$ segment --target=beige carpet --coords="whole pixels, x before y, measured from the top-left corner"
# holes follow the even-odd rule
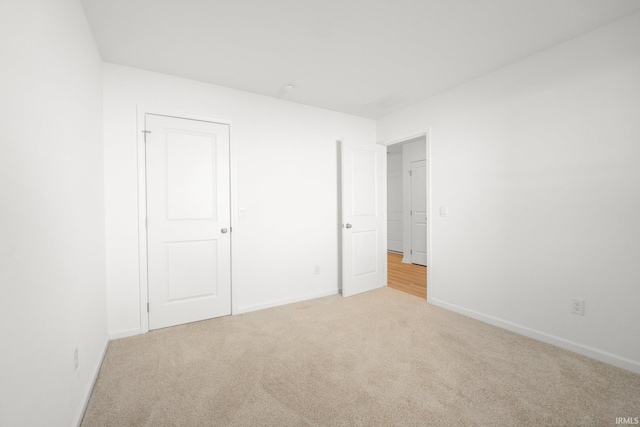
[[[160,330],[111,342],[83,421],[83,426],[440,426],[462,425],[485,426],[616,426],[616,417],[640,417],[640,376],[426,304],[424,300],[387,288],[347,298],[333,296],[237,316],[227,317]]]

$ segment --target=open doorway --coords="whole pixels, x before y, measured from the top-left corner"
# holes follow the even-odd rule
[[[413,295],[426,299],[427,295],[427,261],[428,257],[427,246],[427,166],[427,133],[387,145],[387,182],[388,286]]]

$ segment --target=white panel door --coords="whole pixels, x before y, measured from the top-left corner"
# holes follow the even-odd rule
[[[149,314],[149,329],[156,329],[231,314],[230,251],[229,125],[150,114],[146,114],[146,170]]]
[[[411,162],[411,235],[412,241],[411,248],[411,263],[427,266],[426,243],[427,234],[426,219],[426,160]]]
[[[387,280],[386,265],[386,148],[379,145],[359,145],[343,142],[341,146],[342,212],[342,296],[348,296],[385,286]]]

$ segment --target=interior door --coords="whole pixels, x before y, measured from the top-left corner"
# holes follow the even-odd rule
[[[427,262],[426,245],[426,237],[427,233],[426,220],[426,160],[411,162],[411,235],[412,239],[411,246],[411,263],[426,266]]]
[[[363,145],[344,142],[341,145],[342,234],[342,293],[345,297],[385,286],[387,281],[386,258],[386,147],[373,144]]]
[[[148,114],[145,116],[146,164],[149,316],[149,330],[231,314],[230,234],[229,125]]]

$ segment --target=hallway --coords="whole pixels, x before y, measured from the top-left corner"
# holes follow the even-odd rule
[[[402,254],[390,252],[388,252],[388,286],[395,289],[402,291],[426,300],[427,287],[426,278],[426,267],[414,264],[407,264],[402,262]]]

